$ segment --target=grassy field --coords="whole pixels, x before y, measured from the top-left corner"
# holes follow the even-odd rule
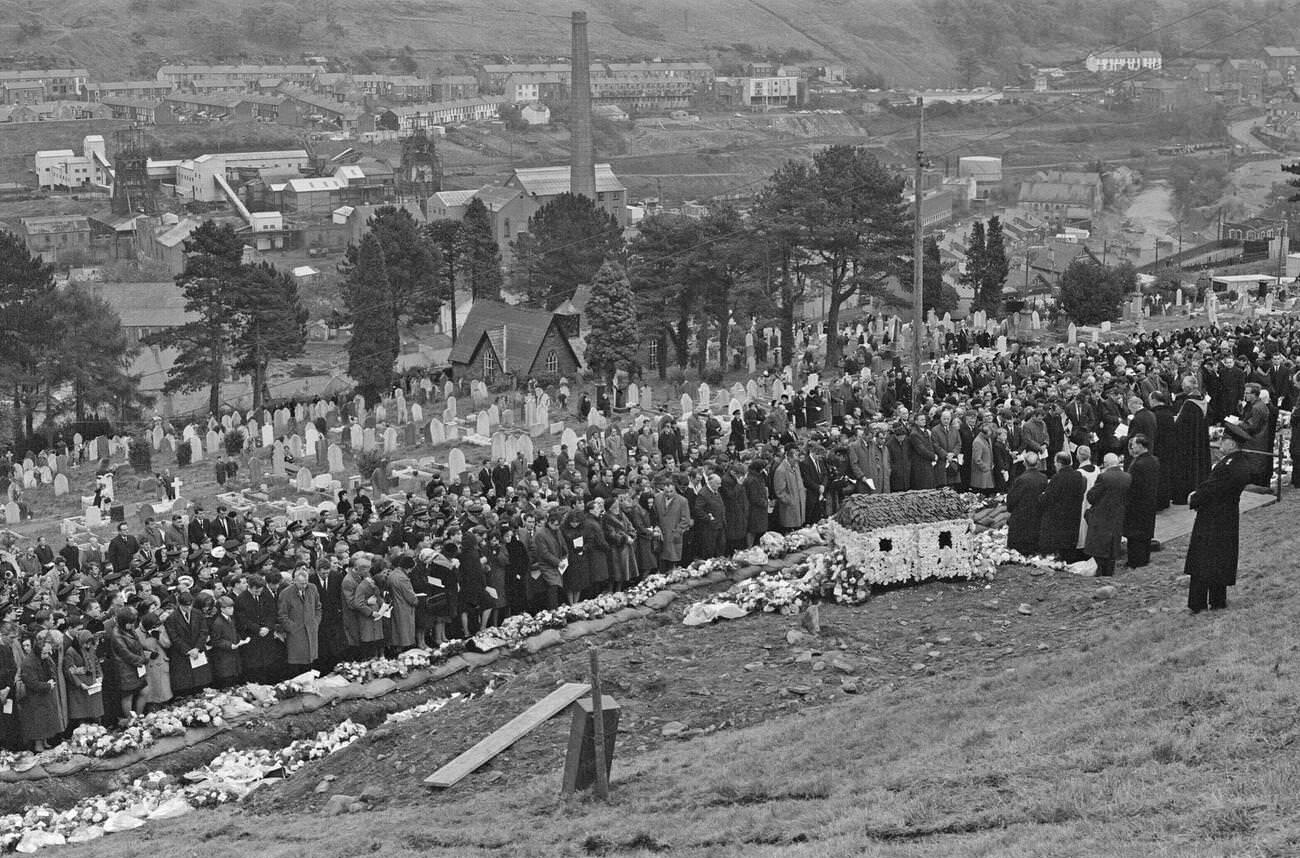
[[[1192,617],[1183,610],[1182,539],[1157,555],[1150,569],[1119,574],[1109,592],[1094,580],[1008,569],[991,586],[942,584],[894,591],[857,610],[833,609],[818,648],[844,653],[862,665],[860,695],[841,693],[838,677],[785,644],[786,620],[769,615],[695,630],[666,626],[604,641],[610,687],[626,713],[609,806],[556,796],[564,719],[557,719],[451,792],[423,793],[418,779],[569,674],[581,674],[581,654],[570,653],[505,682],[490,699],[454,706],[395,731],[387,730],[253,798],[251,807],[197,814],[60,854],[117,858],[148,852],[207,856],[487,856],[619,855],[750,856],[1143,856],[1292,856],[1300,852],[1300,768],[1295,616],[1300,600],[1290,580],[1296,499],[1248,514],[1243,523],[1242,576],[1227,612]],[[318,813],[329,792],[357,792],[371,782],[390,797],[360,818],[329,818]],[[676,738],[663,737],[663,719],[677,718],[690,728]],[[339,777],[322,795],[314,787],[326,772]],[[734,708],[737,725],[718,719]]]

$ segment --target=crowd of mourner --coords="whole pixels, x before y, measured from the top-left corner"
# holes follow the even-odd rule
[[[1268,483],[1279,411],[1297,405],[1295,366],[1300,327],[1288,320],[1135,335],[1122,342],[1018,346],[999,354],[985,336],[955,332],[923,378],[914,380],[879,338],[845,331],[843,374],[816,387],[792,387],[775,401],[752,401],[730,415],[622,415],[553,455],[486,461],[453,482],[438,474],[402,505],[371,498],[363,489],[339,493],[333,509],[306,523],[256,518],[212,504],[134,526],[122,522],[102,556],[90,558],[76,545],[9,547],[0,556],[0,746],[38,750],[58,742],[82,722],[117,723],[178,697],[241,682],[273,683],[305,671],[472,635],[513,613],[532,612],[631,585],[644,575],[752,545],[764,533],[817,523],[851,494],[945,487],[1007,498],[1009,548],[1073,562],[1092,557],[1100,575],[1147,564],[1158,511],[1186,503],[1200,512],[1186,562],[1191,610],[1226,607],[1225,586],[1236,582],[1236,502],[1246,482]],[[1211,428],[1222,422],[1221,459],[1212,469]],[[579,413],[592,407],[586,395],[570,405]]]

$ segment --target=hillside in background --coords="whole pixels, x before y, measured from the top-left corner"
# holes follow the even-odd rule
[[[722,66],[762,55],[804,63],[827,61],[879,72],[890,85],[949,85],[1008,81],[1019,62],[1072,66],[1091,50],[1113,46],[1158,47],[1174,55],[1189,50],[1230,53],[1268,44],[1290,44],[1300,13],[1281,4],[1244,0],[1192,7],[1178,0],[1141,5],[1121,0],[767,0],[529,0],[463,0],[361,0],[352,4],[333,0],[257,4],[235,0],[55,0],[39,5],[26,0],[0,0],[0,55],[84,64],[101,80],[150,75],[162,61],[208,61],[241,57],[271,60],[318,54],[384,69],[397,65],[424,73],[457,70],[491,56],[565,55],[569,47],[568,15],[577,9],[589,12],[592,52],[611,57],[702,58]]]

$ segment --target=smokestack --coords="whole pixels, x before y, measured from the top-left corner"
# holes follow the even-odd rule
[[[572,12],[571,128],[571,191],[576,195],[586,196],[594,202],[597,198],[596,191],[593,134],[592,129],[592,101],[590,81],[590,58],[587,35],[587,16],[585,12]]]

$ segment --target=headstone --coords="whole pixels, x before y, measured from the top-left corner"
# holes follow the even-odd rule
[[[500,411],[501,422],[501,426],[505,428],[513,428],[515,424],[515,408],[508,406]]]
[[[488,423],[491,428],[494,428],[500,425],[500,410],[497,404],[493,403],[487,410]]]
[[[631,382],[628,386],[625,393],[626,399],[627,408],[639,408],[641,404],[640,397],[640,391],[637,384]]]
[[[160,424],[154,426],[151,433],[152,444],[154,451],[159,451],[161,448],[164,436],[164,432]]]
[[[374,427],[366,427],[362,433],[362,440],[361,449],[368,452],[376,450],[377,444],[376,433]]]
[[[430,422],[429,426],[430,442],[434,445],[445,443],[446,437],[443,422],[434,417]]]
[[[290,456],[295,460],[301,459],[303,455],[303,446],[302,439],[297,434],[293,434],[288,437],[287,445]]]
[[[486,411],[479,411],[476,417],[475,428],[476,434],[483,437],[488,437],[491,432],[491,422]]]
[[[1108,320],[1102,322],[1100,327],[1101,333],[1109,333],[1112,329],[1112,323]]]
[[[408,422],[402,426],[402,443],[408,447],[413,447],[419,444],[421,439],[419,438],[420,428],[416,423]]]
[[[316,444],[311,454],[315,459],[317,469],[328,469],[328,462],[326,446],[322,439],[320,443]]]
[[[189,442],[191,447],[191,462],[195,463],[203,461],[203,449],[199,437],[195,436],[190,438]]]
[[[757,399],[759,395],[759,390],[756,381],[751,377],[747,382],[745,387],[746,397],[746,401],[752,401]]]
[[[284,476],[286,472],[285,469],[285,455],[283,445],[277,442],[274,446],[271,459],[272,465],[272,475],[277,476]]]
[[[498,431],[492,435],[491,442],[491,454],[494,459],[506,459],[508,462],[511,457],[508,456],[506,448],[506,437],[504,432]]]
[[[535,420],[534,425],[545,426],[549,425],[549,398],[544,397],[537,404],[535,411]]]
[[[577,448],[578,437],[575,431],[570,427],[565,427],[561,434],[560,444],[567,447],[569,455],[572,456]]]
[[[261,436],[261,447],[269,447],[275,442],[275,433],[273,427],[268,423],[263,423],[260,430]]]
[[[313,478],[311,472],[305,467],[300,467],[295,477],[295,488],[300,491],[309,492],[313,490]]]
[[[728,410],[726,416],[729,418],[734,412],[742,410],[743,406],[741,402],[738,398],[732,397],[728,404]]]
[[[449,400],[454,398],[455,386],[453,382],[449,380],[444,382],[443,389],[443,394],[444,398]]]
[[[682,417],[686,416],[692,413],[694,405],[691,398],[688,394],[682,393],[680,400],[680,406]]]
[[[332,473],[341,473],[344,469],[342,449],[336,444],[330,444],[327,453],[329,471]]]
[[[1101,341],[1101,332],[1100,328],[1093,328],[1091,332],[1091,342],[1094,344],[1099,344]]]
[[[386,421],[388,417],[388,410],[382,402],[377,404],[374,410],[374,416],[376,423],[381,423]]]
[[[444,411],[444,419],[447,423],[457,418],[458,414],[457,409],[457,402],[456,397],[448,394]],[[450,387],[450,382],[447,383]]]
[[[771,397],[773,401],[779,401],[780,397],[785,394],[785,386],[783,380],[779,377],[773,380],[771,387]]]
[[[309,456],[314,455],[321,441],[321,436],[314,423],[308,422],[305,427],[304,434],[305,444],[305,448]]]
[[[1039,330],[1041,325],[1041,320],[1040,315],[1037,309],[1034,309],[1031,314],[1031,330]]]
[[[1006,354],[1008,348],[1008,340],[1006,335],[999,335],[996,341],[996,350],[1000,353]]]
[[[450,482],[454,483],[459,481],[460,474],[466,470],[466,459],[462,450],[458,446],[449,452],[448,459],[448,478]]]
[[[277,435],[281,435],[287,432],[288,427],[289,413],[287,409],[282,407],[276,410],[274,414],[274,430]]]
[[[68,494],[69,488],[68,480],[65,474],[60,473],[54,476],[53,484],[55,497],[60,497]]]
[[[711,394],[710,386],[706,383],[702,382],[698,389],[698,399],[697,401],[703,404],[709,402]]]
[[[1073,321],[1069,323],[1067,330],[1067,343],[1072,345],[1077,343],[1077,327]]]
[[[418,425],[423,425],[424,421],[424,416],[423,409],[420,403],[416,402],[416,403],[411,404],[409,411],[411,421]]]
[[[390,425],[385,430],[383,434],[384,450],[386,454],[390,454],[395,453],[398,449],[398,435],[395,427]]]

